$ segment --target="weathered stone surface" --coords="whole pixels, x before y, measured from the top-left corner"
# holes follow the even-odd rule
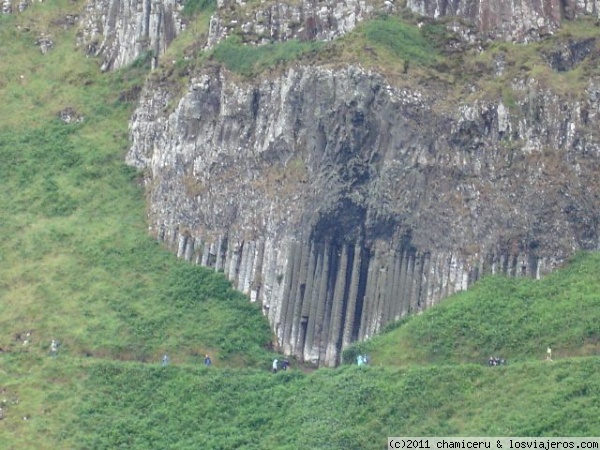
[[[234,0],[219,0],[217,13],[211,18],[208,42],[209,48],[233,33],[241,35],[246,42],[263,43],[293,39],[310,40],[332,40],[350,31],[360,22],[378,13],[392,13],[405,6],[414,12],[432,18],[455,16],[466,20],[491,39],[498,38],[522,42],[537,40],[542,36],[550,34],[559,27],[562,21],[585,15],[600,16],[600,0],[409,0],[402,2],[371,0],[330,0],[323,2],[304,0],[297,2],[262,2],[258,5]],[[473,36],[464,36],[470,40]]]
[[[547,57],[548,60],[553,69],[560,72],[568,71],[573,69],[590,55],[595,49],[597,38],[589,38],[579,41],[572,41],[564,44],[561,49],[551,52]]]
[[[572,19],[579,15],[591,14],[596,16],[600,15],[600,1],[596,0],[407,0],[407,6],[414,11],[422,15],[435,18],[446,16],[456,16],[461,17],[476,25],[480,31],[488,33],[489,37],[521,41],[535,40],[541,36],[550,33],[557,28],[563,19]]]
[[[480,100],[447,106],[444,92],[392,87],[381,76],[353,67],[342,69],[295,67],[278,76],[253,83],[236,81],[215,67],[199,73],[172,113],[164,109],[175,100],[161,85],[148,84],[131,122],[132,147],[127,157],[129,163],[146,170],[151,230],[181,257],[223,271],[239,289],[261,303],[285,352],[322,364],[336,364],[342,348],[350,342],[371,336],[389,321],[419,311],[468,286],[487,272],[538,278],[554,268],[577,249],[599,249],[600,189],[596,176],[600,168],[600,131],[595,127],[600,111],[600,83],[591,80],[584,95],[574,100],[540,88],[533,79],[514,83],[519,102],[509,107],[500,100]]]
[[[331,40],[341,36],[350,31],[360,22],[376,11],[396,11],[393,2],[384,2],[377,0],[329,0],[325,1],[303,0],[296,2],[264,2],[257,6],[231,0],[219,0],[218,9],[211,19],[207,47],[211,47],[232,33],[241,34],[246,42],[261,43],[284,41],[292,39],[309,40]]]
[[[9,14],[17,12],[22,12],[31,4],[31,0],[2,0],[2,14]]]
[[[83,26],[81,42],[85,46],[88,53],[96,56],[101,55],[103,59],[102,70],[109,70],[118,68],[130,63],[145,52],[152,52],[155,58],[159,57],[170,43],[182,29],[183,25],[179,13],[183,4],[178,0],[161,0],[157,1],[143,0],[90,0],[86,7],[85,13],[82,18]]]

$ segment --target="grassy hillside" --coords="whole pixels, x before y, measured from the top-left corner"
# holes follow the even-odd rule
[[[271,341],[271,332],[259,309],[233,290],[221,275],[178,261],[147,235],[144,196],[136,172],[124,165],[128,120],[136,101],[132,94],[142,85],[148,70],[143,60],[125,70],[110,74],[101,74],[97,63],[75,48],[75,31],[47,25],[78,6],[67,0],[36,5],[19,17],[0,16],[0,328],[0,402],[4,402],[5,419],[0,422],[0,432],[10,448],[70,448],[56,442],[74,410],[78,382],[87,375],[76,358],[105,358],[146,362],[158,361],[166,351],[174,362],[198,363],[208,351],[217,365],[267,365],[271,357],[263,347]],[[51,35],[55,45],[45,56],[34,43],[41,30]],[[51,339],[60,341],[59,356],[55,362],[47,360]],[[65,123],[58,116],[67,109],[78,122]]]
[[[262,371],[230,369],[213,371],[187,367],[162,368],[120,363],[98,363],[90,367],[90,376],[85,385],[87,394],[78,412],[77,428],[84,448],[105,449],[125,448],[132,449],[165,448],[183,450],[202,448],[219,449],[385,449],[387,435],[442,436],[452,435],[475,436],[571,436],[576,435],[597,436],[599,432],[600,358],[566,360],[548,364],[536,361],[495,368],[470,364],[457,365],[415,366],[403,369],[348,366],[338,369],[321,369],[307,376],[295,371],[273,375]]]
[[[387,435],[599,435],[600,364],[598,332],[600,255],[583,253],[569,267],[541,282],[488,278],[469,291],[346,353],[367,349],[375,362],[369,367],[348,366],[305,373],[297,368],[274,375],[265,370],[272,355],[263,348],[272,336],[260,311],[232,289],[221,275],[178,261],[147,235],[144,198],[138,174],[124,165],[128,119],[149,69],[144,58],[119,73],[100,74],[98,63],[75,47],[77,29],[63,29],[58,19],[83,7],[83,1],[49,0],[16,17],[0,16],[0,373],[0,443],[7,449],[248,449],[384,448]],[[289,54],[319,58],[352,56],[369,39],[374,51],[369,58],[398,58],[389,64],[403,71],[441,63],[428,41],[398,19],[379,19],[346,38],[347,47],[303,47],[291,42],[282,54],[253,53],[257,64],[238,68],[245,75],[288,60]],[[187,29],[202,34],[213,2],[196,1],[188,14],[200,14]],[[174,43],[169,58],[188,52],[194,40],[188,33]],[[232,40],[211,57],[225,63],[240,50]],[[35,43],[40,33],[51,34],[55,47],[44,56]],[[500,354],[510,360],[506,367],[489,368],[484,363],[489,354]],[[200,362],[205,351],[212,355],[215,365],[207,370]],[[553,345],[556,362],[544,362],[546,345]],[[48,354],[52,338],[61,343],[56,359]],[[166,351],[173,363],[163,368],[158,362]],[[60,112],[82,120],[64,123]]]

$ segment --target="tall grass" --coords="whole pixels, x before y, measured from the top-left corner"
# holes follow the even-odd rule
[[[79,448],[110,449],[118,448],[139,449],[158,448],[181,449],[327,449],[336,448],[379,449],[385,447],[387,436],[400,435],[592,436],[600,431],[596,418],[600,410],[596,400],[600,395],[599,358],[554,363],[532,362],[504,368],[490,368],[478,365],[415,367],[400,370],[375,367],[347,367],[336,370],[320,370],[309,375],[294,371],[272,375],[266,370],[213,370],[204,368],[143,366],[119,363],[94,364],[83,387],[88,394],[78,411],[77,428]]]
[[[145,204],[140,175],[123,163],[128,144],[128,121],[148,71],[144,57],[128,68],[109,74],[100,73],[97,60],[89,59],[75,47],[75,32],[53,24],[65,11],[62,0],[35,5],[18,17],[0,17],[0,205],[0,387],[7,393],[0,433],[3,447],[17,450],[71,448],[73,444],[58,444],[70,431],[60,425],[72,423],[73,408],[79,401],[79,381],[86,376],[85,360],[106,358],[152,363],[168,352],[174,364],[197,364],[208,351],[216,366],[265,365],[271,357],[264,348],[271,340],[271,332],[260,310],[231,288],[221,274],[179,261],[147,235]],[[39,17],[44,17],[43,27],[53,34],[54,48],[44,56],[34,43]],[[68,109],[82,121],[67,124],[59,119],[60,112]],[[51,338],[60,341],[59,357],[51,361],[48,351]]]

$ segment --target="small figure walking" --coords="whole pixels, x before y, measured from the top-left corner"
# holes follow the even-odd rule
[[[167,366],[169,364],[170,360],[167,354],[164,354],[162,358],[162,366]]]
[[[56,357],[57,356],[57,352],[58,344],[56,341],[57,340],[52,339],[50,347],[50,352],[52,357]]]
[[[282,370],[287,371],[287,370],[290,365],[290,363],[288,359],[286,357],[283,361],[282,366]]]
[[[207,367],[211,365],[212,363],[212,362],[208,354],[206,354],[204,359],[204,363]]]
[[[273,373],[277,373],[278,367],[278,359],[275,358],[273,361],[272,367],[272,371]]]
[[[358,355],[357,358],[357,365],[360,366],[364,365],[365,363],[364,359],[362,355]]]
[[[552,351],[550,347],[548,347],[547,350],[547,356],[546,360],[548,361],[552,361]]]

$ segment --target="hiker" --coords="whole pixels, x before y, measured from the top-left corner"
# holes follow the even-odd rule
[[[490,356],[490,357],[488,361],[488,365],[491,366],[495,365],[495,362],[494,357]]]
[[[275,358],[273,361],[272,367],[272,371],[273,373],[277,373],[278,367],[278,359]]]
[[[52,339],[50,347],[50,352],[52,357],[56,357],[57,356],[57,352],[58,344],[56,341],[57,340]]]
[[[357,358],[357,364],[358,366],[362,366],[364,364],[364,360],[362,355],[358,355]]]
[[[208,354],[206,354],[204,359],[204,363],[207,367],[211,365],[212,363],[212,362]]]
[[[162,366],[167,366],[169,364],[170,360],[167,354],[164,354],[162,358]]]
[[[283,361],[282,366],[282,370],[287,371],[287,369],[290,365],[289,361],[286,357]]]
[[[552,361],[552,351],[550,347],[548,347],[547,350],[547,356],[546,360],[551,361]]]
[[[366,355],[363,355],[363,362],[366,366],[369,362],[369,358],[368,355],[364,354]]]

